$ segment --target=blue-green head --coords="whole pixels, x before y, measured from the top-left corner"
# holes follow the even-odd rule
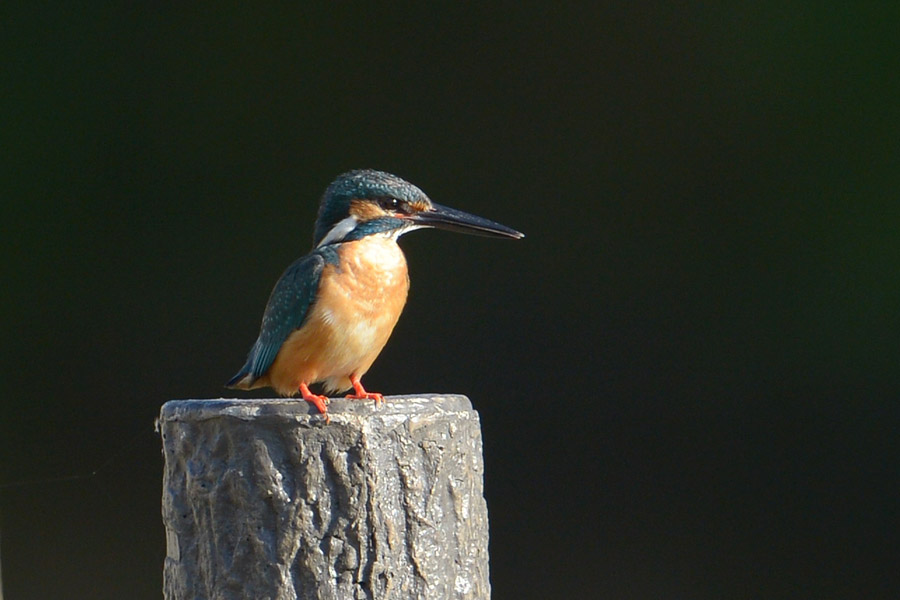
[[[314,247],[359,239],[367,235],[386,234],[395,237],[414,229],[433,227],[469,233],[512,238],[525,237],[520,232],[486,219],[434,203],[416,186],[394,175],[385,172],[365,169],[352,171],[341,175],[328,186],[321,200],[314,235]]]

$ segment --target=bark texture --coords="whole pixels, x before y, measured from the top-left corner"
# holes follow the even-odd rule
[[[479,418],[466,397],[455,395],[390,396],[378,410],[371,401],[333,400],[328,408],[332,421],[327,425],[303,400],[192,400],[167,402],[162,408],[160,421],[165,457],[163,512],[168,548],[164,571],[164,594],[168,600],[197,599],[480,599],[489,598],[487,509],[483,494],[483,460]]]

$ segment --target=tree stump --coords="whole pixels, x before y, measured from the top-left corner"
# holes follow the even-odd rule
[[[487,507],[483,496],[483,459],[479,417],[464,395],[391,396],[377,409],[372,401],[334,399],[329,406],[330,425],[301,399],[168,401],[161,409],[160,423],[165,459],[162,514],[167,534],[167,556],[164,569],[164,595],[168,600],[221,599],[483,599],[490,598]]]

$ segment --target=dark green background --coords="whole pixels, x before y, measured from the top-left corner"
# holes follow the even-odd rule
[[[422,187],[434,200],[506,223],[528,234],[520,243],[420,231],[403,239],[413,280],[409,306],[365,383],[383,393],[456,392],[469,394],[483,419],[494,598],[897,598],[900,357],[900,93],[900,10],[876,4],[776,3],[710,7],[625,3],[603,7],[438,6],[301,8],[107,4],[51,9],[0,7],[0,172],[2,261],[3,403],[0,476],[4,482],[86,473],[113,458],[94,478],[0,488],[3,582],[8,598],[159,598],[165,537],[159,516],[161,457],[151,422],[166,399],[219,397],[255,337],[268,292],[283,268],[309,248],[318,197],[335,174],[369,166],[397,173]]]

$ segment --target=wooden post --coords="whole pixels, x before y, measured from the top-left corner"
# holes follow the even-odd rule
[[[164,595],[167,600],[222,599],[439,599],[489,599],[487,507],[483,497],[483,460],[479,418],[466,397],[457,395],[390,396],[379,409],[370,401],[334,399],[329,406],[330,425],[302,400],[192,400],[167,402],[162,408],[160,420],[165,458],[162,514],[167,534],[167,556],[164,569]]]

